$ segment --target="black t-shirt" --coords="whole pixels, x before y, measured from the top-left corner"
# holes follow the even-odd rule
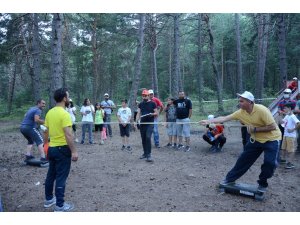
[[[154,113],[154,109],[156,109],[157,108],[155,103],[153,101],[149,101],[147,102],[141,102],[138,106],[139,109],[140,107],[141,118],[141,122],[154,122],[154,116],[151,115],[142,117],[142,116],[150,113]]]
[[[192,102],[188,99],[178,99],[173,102],[174,106],[175,104],[176,110],[177,119],[184,119],[189,117],[189,110],[192,109]]]

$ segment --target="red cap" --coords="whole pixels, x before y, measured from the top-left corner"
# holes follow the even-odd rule
[[[142,95],[149,95],[149,92],[146,88],[144,91],[143,89]]]

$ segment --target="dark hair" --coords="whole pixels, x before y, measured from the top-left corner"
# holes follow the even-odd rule
[[[87,106],[87,101],[90,99],[86,98],[85,97],[83,104],[85,106]]]
[[[37,105],[41,103],[43,100],[44,99],[38,99],[36,103]]]
[[[289,102],[285,103],[283,107],[286,107],[291,109],[292,111],[295,107],[295,103],[294,105],[292,102]]]
[[[300,94],[299,92],[296,96],[296,99],[299,100],[300,98]]]
[[[95,111],[99,110],[97,108],[97,106],[100,106],[100,111],[102,107],[100,103],[98,102],[96,103],[95,104]]]
[[[67,93],[68,89],[66,88],[61,88],[57,89],[54,93],[54,98],[57,103],[62,102],[63,98],[66,97],[67,97]]]
[[[71,101],[70,100],[69,104],[72,109],[74,106],[73,102]]]
[[[128,99],[124,99],[121,101],[123,104],[123,101],[126,105],[128,101],[126,100]]]

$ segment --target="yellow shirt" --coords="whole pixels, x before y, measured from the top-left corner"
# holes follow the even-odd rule
[[[254,104],[253,110],[250,114],[245,111],[246,110],[240,109],[230,115],[230,117],[234,120],[238,120],[241,122],[246,125],[251,125],[255,127],[261,127],[270,125],[274,123],[276,126],[276,130],[269,131],[267,132],[256,132],[255,134],[251,134],[251,138],[252,138],[261,143],[264,143],[268,141],[281,140],[281,133],[271,113],[268,108],[262,105],[258,104]]]
[[[49,146],[52,147],[68,145],[67,144],[63,128],[72,126],[72,121],[70,115],[64,108],[57,106],[48,111],[45,118],[45,126],[48,128],[50,140]]]

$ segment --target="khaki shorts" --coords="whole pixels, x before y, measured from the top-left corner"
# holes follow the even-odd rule
[[[284,136],[282,141],[282,145],[281,149],[286,151],[289,152],[295,152],[295,138],[293,137],[286,137]]]

